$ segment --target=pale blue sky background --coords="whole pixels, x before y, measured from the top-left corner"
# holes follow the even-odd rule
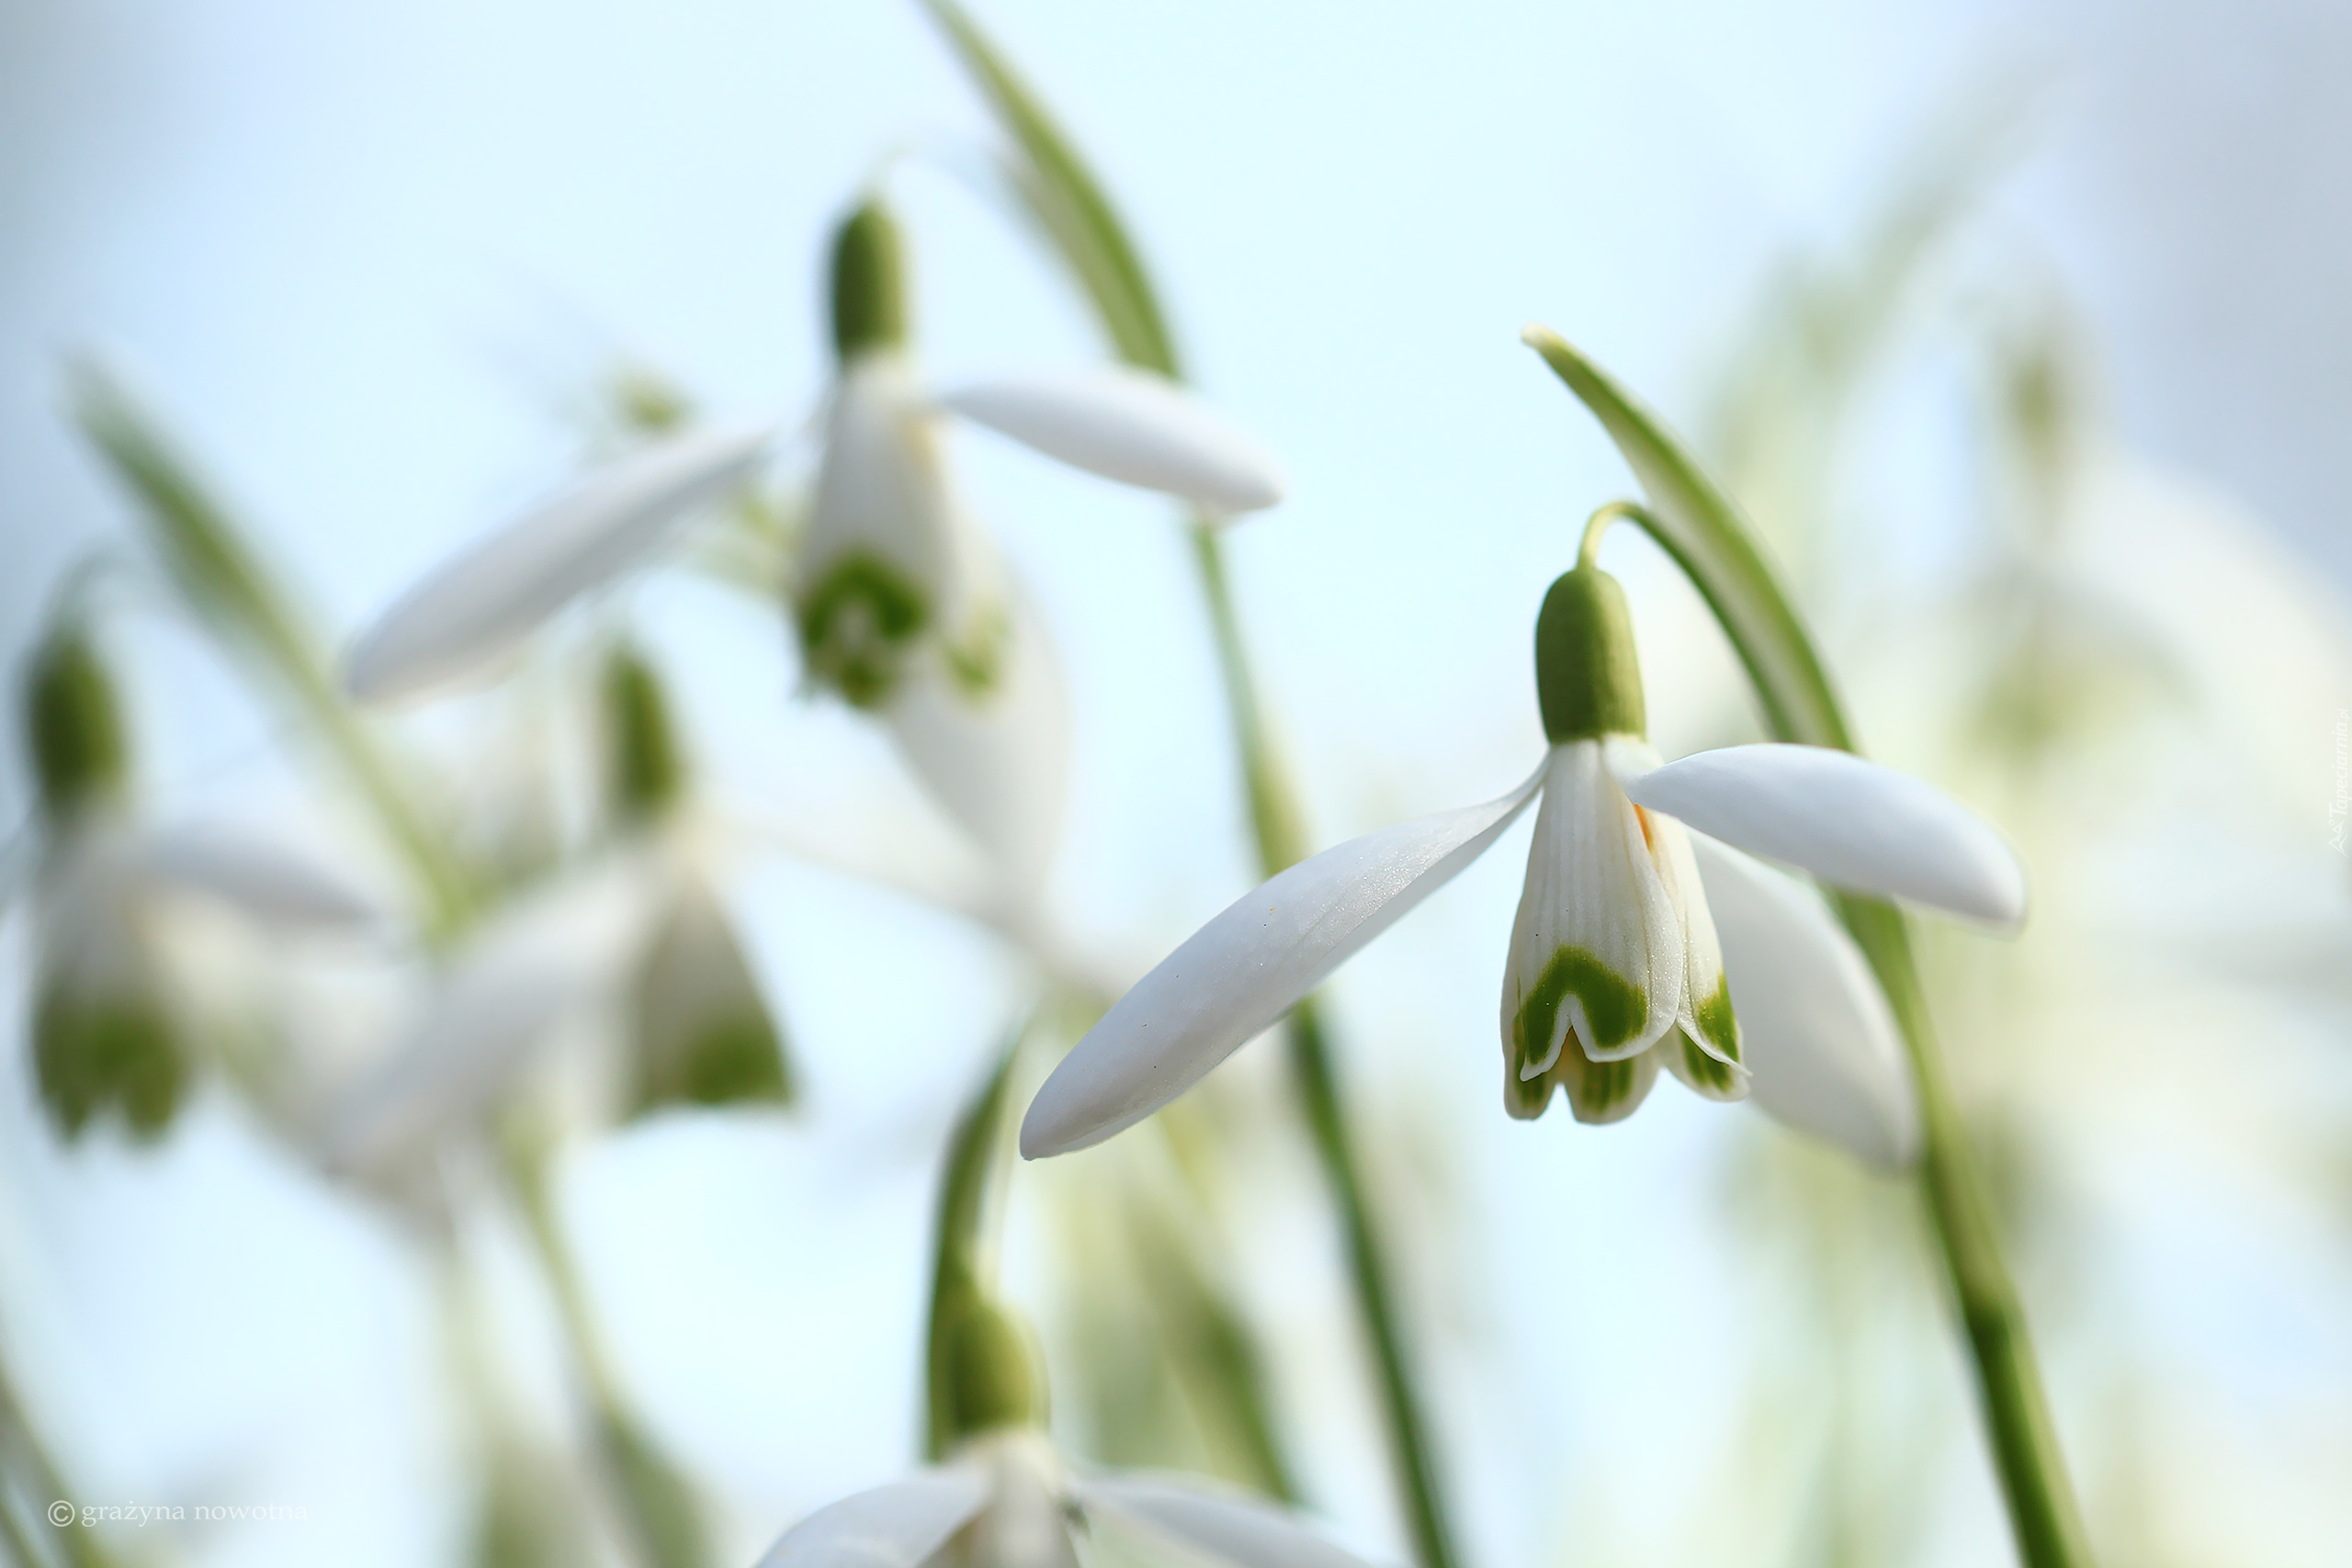
[[[1531,317],[1560,327],[1682,419],[1775,262],[1849,233],[1928,127],[2001,84],[2038,82],[2037,122],[1989,226],[2051,265],[2090,317],[2122,435],[2248,504],[2329,592],[2352,583],[2339,455],[2352,401],[2350,16],[2330,5],[1590,4],[1463,6],[998,0],[981,13],[1095,158],[1150,254],[1198,381],[1286,460],[1294,500],[1234,536],[1236,573],[1325,839],[1500,790],[1534,760],[1525,620],[1586,508],[1624,484],[1606,448],[1515,338]],[[949,167],[972,164],[988,124],[910,5],[9,1],[0,25],[0,636],[12,659],[57,573],[123,516],[56,414],[59,355],[94,344],[119,357],[286,554],[325,629],[345,635],[427,563],[548,486],[576,453],[559,407],[617,349],[651,359],[729,414],[811,407],[825,376],[816,265],[827,227],[887,148],[912,149],[892,182],[916,229],[926,355],[944,376],[1096,352],[1052,271]],[[634,1133],[578,1173],[621,1336],[666,1434],[723,1494],[736,1548],[904,1460],[929,1141],[1019,996],[988,945],[891,897],[808,870],[765,867],[742,888],[801,1038],[821,1121],[794,1136],[671,1125]],[[438,1539],[431,1392],[415,1371],[431,1314],[386,1235],[287,1177],[216,1102],[162,1159],[13,1157],[0,1240],[5,1329],[91,1476],[128,1500],[266,1490],[320,1502],[320,1530],[220,1538],[204,1562],[412,1563]],[[1069,663],[1081,733],[1063,904],[1108,962],[1140,966],[1243,886],[1238,818],[1184,562],[1159,508],[976,437],[962,443],[973,490],[1038,590]],[[1638,1198],[1496,1268],[1496,1311],[1635,1453],[1625,1508],[1671,1513],[1679,1398],[1704,1396],[1706,1367],[1678,1367],[1668,1400],[1637,1400],[1649,1359],[1580,1368],[1528,1325],[1601,1257],[1649,1303],[1635,1344],[1690,1344],[1718,1281],[1694,1221],[1715,1126],[1669,1100],[1609,1142],[1516,1145],[1486,1191],[1615,1181]],[[863,797],[920,814],[880,746],[837,714],[790,707],[775,625],[694,587],[658,585],[640,600],[667,655],[704,676],[692,703],[715,773],[768,809]],[[1426,1104],[1482,1130],[1494,1122],[1490,998],[1517,875],[1509,844],[1442,900],[1413,961],[1445,976],[1405,995],[1362,981],[1371,1114]],[[1493,1568],[1547,1562],[1555,1523],[1527,1504],[1569,1441],[1550,1384],[1518,1363],[1464,1369],[1464,1485]],[[266,811],[263,731],[200,660],[141,666],[137,701],[177,797]],[[1363,1543],[1389,1547],[1377,1469],[1350,1421],[1344,1347],[1314,1359],[1314,1325],[1337,1309],[1310,1277],[1277,1314],[1301,1367],[1288,1395],[1325,1428],[1315,1490]],[[898,1050],[868,1049],[876,993],[902,1002]],[[2296,1317],[2291,1281],[2273,1297],[2290,1345],[2343,1346]],[[735,1327],[681,1337],[662,1325],[717,1301]],[[1971,1493],[1957,1508],[1984,1540],[1990,1497]],[[31,1123],[12,1079],[6,1136]]]

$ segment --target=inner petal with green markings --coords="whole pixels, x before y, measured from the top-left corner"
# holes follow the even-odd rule
[[[1683,968],[1679,922],[1651,856],[1643,820],[1606,768],[1600,739],[1563,741],[1550,751],[1524,890],[1514,926],[1502,1000],[1508,1106],[1518,1116],[1540,1114],[1555,1081],[1571,1089],[1571,1105],[1582,1120],[1607,1120],[1630,1111],[1638,1100],[1631,1083],[1607,1093],[1621,1073],[1595,1074],[1596,1094],[1582,1101],[1573,1092],[1587,1077],[1574,1062],[1562,1072],[1562,1058],[1572,1054],[1593,1065],[1638,1057],[1674,1027],[1680,1006]]]
[[[1577,1120],[1597,1122],[1619,1120],[1639,1106],[1662,1065],[1710,1099],[1739,1099],[1747,1089],[1719,948],[1681,825],[1632,805],[1611,767],[1654,757],[1645,742],[1625,735],[1564,740],[1552,749],[1504,985],[1501,1023],[1506,1063],[1506,1108],[1521,1119],[1540,1115],[1559,1088]]]

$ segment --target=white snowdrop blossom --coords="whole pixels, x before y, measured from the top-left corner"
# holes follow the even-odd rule
[[[935,396],[920,375],[909,345],[897,228],[878,203],[867,202],[843,224],[834,250],[833,313],[840,372],[825,405],[823,446],[811,513],[786,585],[808,680],[886,720],[910,765],[945,810],[1019,886],[1040,877],[1057,829],[1067,740],[1061,682],[1042,626],[954,484],[940,440],[945,415],[957,413],[1079,468],[1179,497],[1209,516],[1227,516],[1275,504],[1283,490],[1278,467],[1245,434],[1170,381],[1114,367],[995,378]],[[718,501],[752,479],[784,441],[779,421],[669,437],[595,472],[428,573],[356,641],[345,661],[345,684],[358,700],[389,703],[465,687],[491,677],[536,629],[571,603],[659,557]]]
[[[1733,844],[1795,865],[1835,886],[1911,900],[1996,924],[2023,918],[2023,872],[1998,832],[1931,786],[1840,750],[1771,743],[1710,750],[1664,765],[1648,743],[1629,618],[1616,581],[1587,564],[1555,582],[1537,624],[1538,689],[1550,750],[1525,783],[1494,801],[1401,824],[1333,848],[1285,870],[1217,916],[1135,986],[1054,1071],[1031,1105],[1022,1129],[1022,1152],[1034,1158],[1091,1146],[1165,1105],[1313,990],[1340,964],[1482,853],[1539,795],[1542,799],[1505,971],[1500,1010],[1507,1110],[1521,1119],[1541,1114],[1558,1086],[1579,1121],[1614,1122],[1638,1106],[1662,1066],[1708,1099],[1756,1097],[1769,1111],[1885,1167],[1908,1163],[1918,1145],[1913,1090],[1889,1010],[1858,950],[1813,893],[1747,858]]]
[[[41,833],[32,903],[36,945],[32,1039],[36,1076],[43,1102],[59,1129],[72,1138],[100,1115],[112,1112],[138,1137],[160,1136],[176,1114],[191,1081],[195,1043],[165,959],[180,936],[189,898],[211,903],[278,939],[375,928],[381,918],[372,900],[343,876],[272,836],[220,823],[187,822],[161,830],[139,820],[131,806],[130,744],[110,678],[79,626],[54,628],[31,662],[24,693],[26,739],[40,787]]]
[[[1180,1559],[1203,1559],[1232,1568],[1365,1568],[1361,1559],[1331,1543],[1284,1507],[1188,1477],[1156,1474],[1081,1475],[1068,1468],[1043,1434],[1023,1427],[1006,1427],[970,1437],[944,1462],[822,1507],[780,1538],[757,1568],[918,1568],[935,1562],[965,1568],[1079,1568],[1073,1532],[1109,1527],[1173,1551]]]

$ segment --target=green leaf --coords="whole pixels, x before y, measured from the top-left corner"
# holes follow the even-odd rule
[[[1751,526],[1657,415],[1587,357],[1547,328],[1531,325],[1521,335],[1599,419],[1639,479],[1649,500],[1650,513],[1639,519],[1698,588],[1746,666],[1772,735],[1781,740],[1853,750],[1834,687]]]
[[[79,423],[139,505],[153,541],[191,613],[232,652],[277,686],[308,719],[344,767],[409,862],[431,902],[435,930],[446,934],[460,924],[469,900],[465,879],[450,852],[417,808],[411,791],[341,696],[315,635],[294,610],[295,597],[276,581],[243,533],[153,418],[104,370],[86,361],[73,367],[73,400]]]
[[[1021,79],[1001,52],[954,0],[922,0],[1021,155],[1008,172],[1012,188],[1028,215],[1066,263],[1093,306],[1117,355],[1128,363],[1176,379],[1182,378],[1172,338],[1144,266],[1104,190],[1037,96]]]

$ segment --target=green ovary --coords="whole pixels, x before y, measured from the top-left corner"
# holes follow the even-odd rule
[[[1585,1020],[1594,1037],[1582,1043],[1583,1049],[1610,1050],[1634,1038],[1647,1017],[1646,992],[1618,975],[1587,949],[1562,944],[1547,963],[1534,987],[1524,998],[1513,1024],[1514,1070],[1522,1070],[1544,1059],[1559,1022],[1559,1010],[1570,994],[1581,1000]],[[1563,1045],[1563,1052],[1579,1047],[1572,1041]]]
[[[899,682],[907,646],[926,627],[931,611],[922,591],[894,565],[869,550],[844,554],[800,597],[797,613],[802,653],[810,677],[835,688],[852,705],[872,708],[887,701]]]

